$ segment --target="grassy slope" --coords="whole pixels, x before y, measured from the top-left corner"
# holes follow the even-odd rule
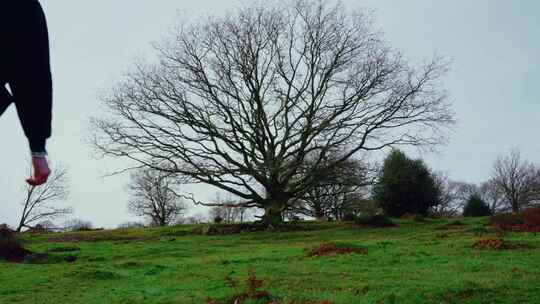
[[[82,250],[74,252],[79,258],[75,263],[60,262],[40,265],[0,263],[0,303],[203,303],[209,297],[223,303],[236,292],[227,285],[227,275],[243,283],[251,270],[264,281],[264,289],[284,303],[309,303],[313,301],[329,300],[333,303],[540,303],[540,235],[512,233],[505,238],[527,244],[529,248],[498,251],[472,249],[471,245],[480,237],[474,233],[482,229],[485,219],[464,220],[465,225],[456,229],[439,229],[446,221],[440,220],[417,223],[410,220],[400,221],[400,228],[370,229],[341,224],[305,224],[314,230],[279,233],[262,232],[227,236],[182,236],[182,231],[193,227],[122,230],[73,234],[73,239],[83,237],[93,240],[86,242],[52,242],[47,240],[50,236],[27,236],[27,245],[31,250],[42,251],[69,246],[77,246]],[[311,258],[306,255],[305,249],[332,240],[363,246],[370,252],[366,255],[355,254]],[[488,232],[484,237],[495,236]]]

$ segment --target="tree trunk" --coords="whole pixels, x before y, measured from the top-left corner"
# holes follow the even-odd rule
[[[265,209],[265,213],[261,219],[262,224],[265,226],[269,227],[274,226],[272,227],[278,226],[283,222],[282,207],[273,206]]]
[[[25,222],[26,220],[24,216],[21,219],[19,224],[16,230],[17,233],[20,233],[21,232],[23,227],[25,226]]]
[[[319,206],[314,206],[314,214],[316,219],[319,220],[324,220],[326,217],[324,210]]]
[[[267,204],[265,207],[265,214],[262,216],[261,221],[262,224],[267,227],[273,227],[278,226],[283,223],[283,213],[287,206],[287,202],[289,201],[289,198],[284,191],[274,189],[281,189],[282,188],[277,187],[273,187],[274,191],[267,191],[266,196],[268,206]]]
[[[515,213],[519,213],[520,211],[519,197],[516,197],[514,196],[511,201],[512,212],[513,211]]]
[[[520,211],[520,207],[518,203],[516,202],[512,202],[512,209],[514,213],[519,213]]]

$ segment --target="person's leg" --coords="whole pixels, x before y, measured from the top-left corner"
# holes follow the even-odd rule
[[[49,45],[47,25],[44,13],[38,1],[34,0],[15,1],[11,0],[13,6],[11,11],[12,19],[10,24],[12,56],[11,63],[11,75],[4,76],[9,84],[15,105],[25,134],[29,141],[31,152],[45,152],[46,139],[51,135],[52,101],[52,82],[49,55]]]
[[[0,84],[1,85],[0,90],[0,116],[2,116],[2,115],[12,102],[12,97],[10,93],[6,89],[4,84]]]

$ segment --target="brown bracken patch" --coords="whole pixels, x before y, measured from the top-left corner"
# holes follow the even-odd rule
[[[477,249],[484,249],[499,250],[506,249],[509,247],[507,243],[504,239],[500,238],[487,238],[479,240],[473,244],[473,247]]]
[[[24,261],[25,257],[32,253],[28,250],[27,250],[22,246],[17,238],[16,232],[10,229],[5,226],[0,226],[0,259],[4,259],[10,262],[16,262],[18,263]]]
[[[477,249],[490,250],[495,250],[516,249],[529,249],[533,247],[527,243],[507,241],[502,238],[485,238],[479,240],[473,244],[473,248]]]
[[[267,291],[263,289],[264,284],[264,280],[256,276],[251,270],[245,281],[245,284],[242,284],[238,281],[227,275],[225,279],[227,282],[229,287],[235,291],[234,295],[230,298],[219,300],[208,298],[204,301],[204,304],[244,304],[248,303],[281,304],[331,304],[333,303],[327,300],[321,301],[309,301],[295,302],[297,301],[283,302],[275,298]]]
[[[532,227],[540,227],[540,207],[535,207],[537,208],[529,208],[523,211],[523,220],[526,225]]]
[[[336,255],[350,254],[354,253],[359,254],[367,254],[367,250],[365,249],[340,245],[333,243],[324,243],[312,249],[308,252],[308,256],[313,257],[323,256]]]

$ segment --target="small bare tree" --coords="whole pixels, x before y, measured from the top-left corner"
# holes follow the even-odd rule
[[[68,184],[67,169],[63,167],[57,167],[44,185],[36,186],[27,185],[25,189],[26,197],[22,204],[23,208],[21,217],[16,230],[19,232],[24,228],[32,228],[34,224],[42,221],[51,220],[63,217],[73,212],[72,208],[68,207],[57,207],[58,203],[67,199],[69,193]]]
[[[186,217],[184,221],[187,224],[193,225],[194,224],[200,224],[205,223],[209,221],[205,215],[201,213],[197,213],[193,215]]]
[[[281,222],[283,212],[320,182],[310,173],[298,178],[307,155],[315,155],[313,165],[316,169],[330,151],[341,151],[341,157],[332,160],[338,166],[357,153],[383,149],[397,145],[431,146],[444,140],[444,129],[453,123],[453,113],[441,85],[441,78],[448,69],[444,59],[437,57],[420,66],[412,66],[396,51],[389,47],[373,24],[373,19],[368,11],[346,9],[342,4],[329,5],[327,1],[290,0],[282,2],[263,2],[242,8],[224,17],[213,17],[189,24],[182,24],[171,38],[157,47],[158,63],[140,64],[103,101],[109,113],[93,120],[93,145],[104,155],[127,158],[157,170],[185,175],[195,182],[214,186],[240,198],[244,207],[258,207],[264,210],[263,223],[269,225]]]
[[[364,203],[368,192],[367,188],[373,184],[376,175],[376,171],[375,167],[360,159],[349,159],[344,162],[336,164],[333,159],[340,157],[335,153],[328,155],[326,160],[319,162],[319,168],[313,168],[310,157],[306,157],[306,171],[302,174],[309,174],[314,176],[319,182],[306,192],[302,198],[295,206],[291,206],[290,210],[296,214],[301,214],[319,219],[332,218],[340,220],[347,214],[357,214],[360,206],[358,205]]]
[[[468,199],[473,195],[477,195],[484,199],[484,189],[475,184],[462,181],[456,181],[451,179],[443,172],[434,172],[433,175],[436,185],[440,192],[439,203],[430,210],[434,215],[441,216],[454,216],[460,214]]]
[[[214,202],[216,206],[212,207],[209,212],[209,216],[211,220],[215,220],[216,218],[220,218],[223,222],[228,223],[243,222],[246,220],[250,208],[245,207],[240,203],[239,203],[229,196],[223,199],[218,193]]]
[[[152,225],[161,226],[166,226],[173,223],[186,209],[186,205],[184,203],[181,195],[177,194],[175,188],[178,184],[178,179],[169,173],[158,171],[151,169],[145,168],[134,171],[131,175],[131,182],[128,186],[128,190],[131,198],[128,204],[128,210],[135,215],[145,217],[150,219]]]
[[[491,181],[504,196],[506,200],[513,212],[519,212],[521,208],[540,198],[540,169],[534,164],[522,158],[519,150],[512,150],[507,156],[499,157],[495,162],[493,166],[493,171]]]
[[[92,222],[81,219],[75,218],[67,221],[63,224],[63,230],[66,231],[89,231],[94,229],[94,226]]]
[[[488,204],[493,215],[494,214],[500,212],[507,212],[512,209],[510,205],[506,203],[504,192],[498,187],[496,182],[492,179],[480,184],[478,191],[479,196]]]

